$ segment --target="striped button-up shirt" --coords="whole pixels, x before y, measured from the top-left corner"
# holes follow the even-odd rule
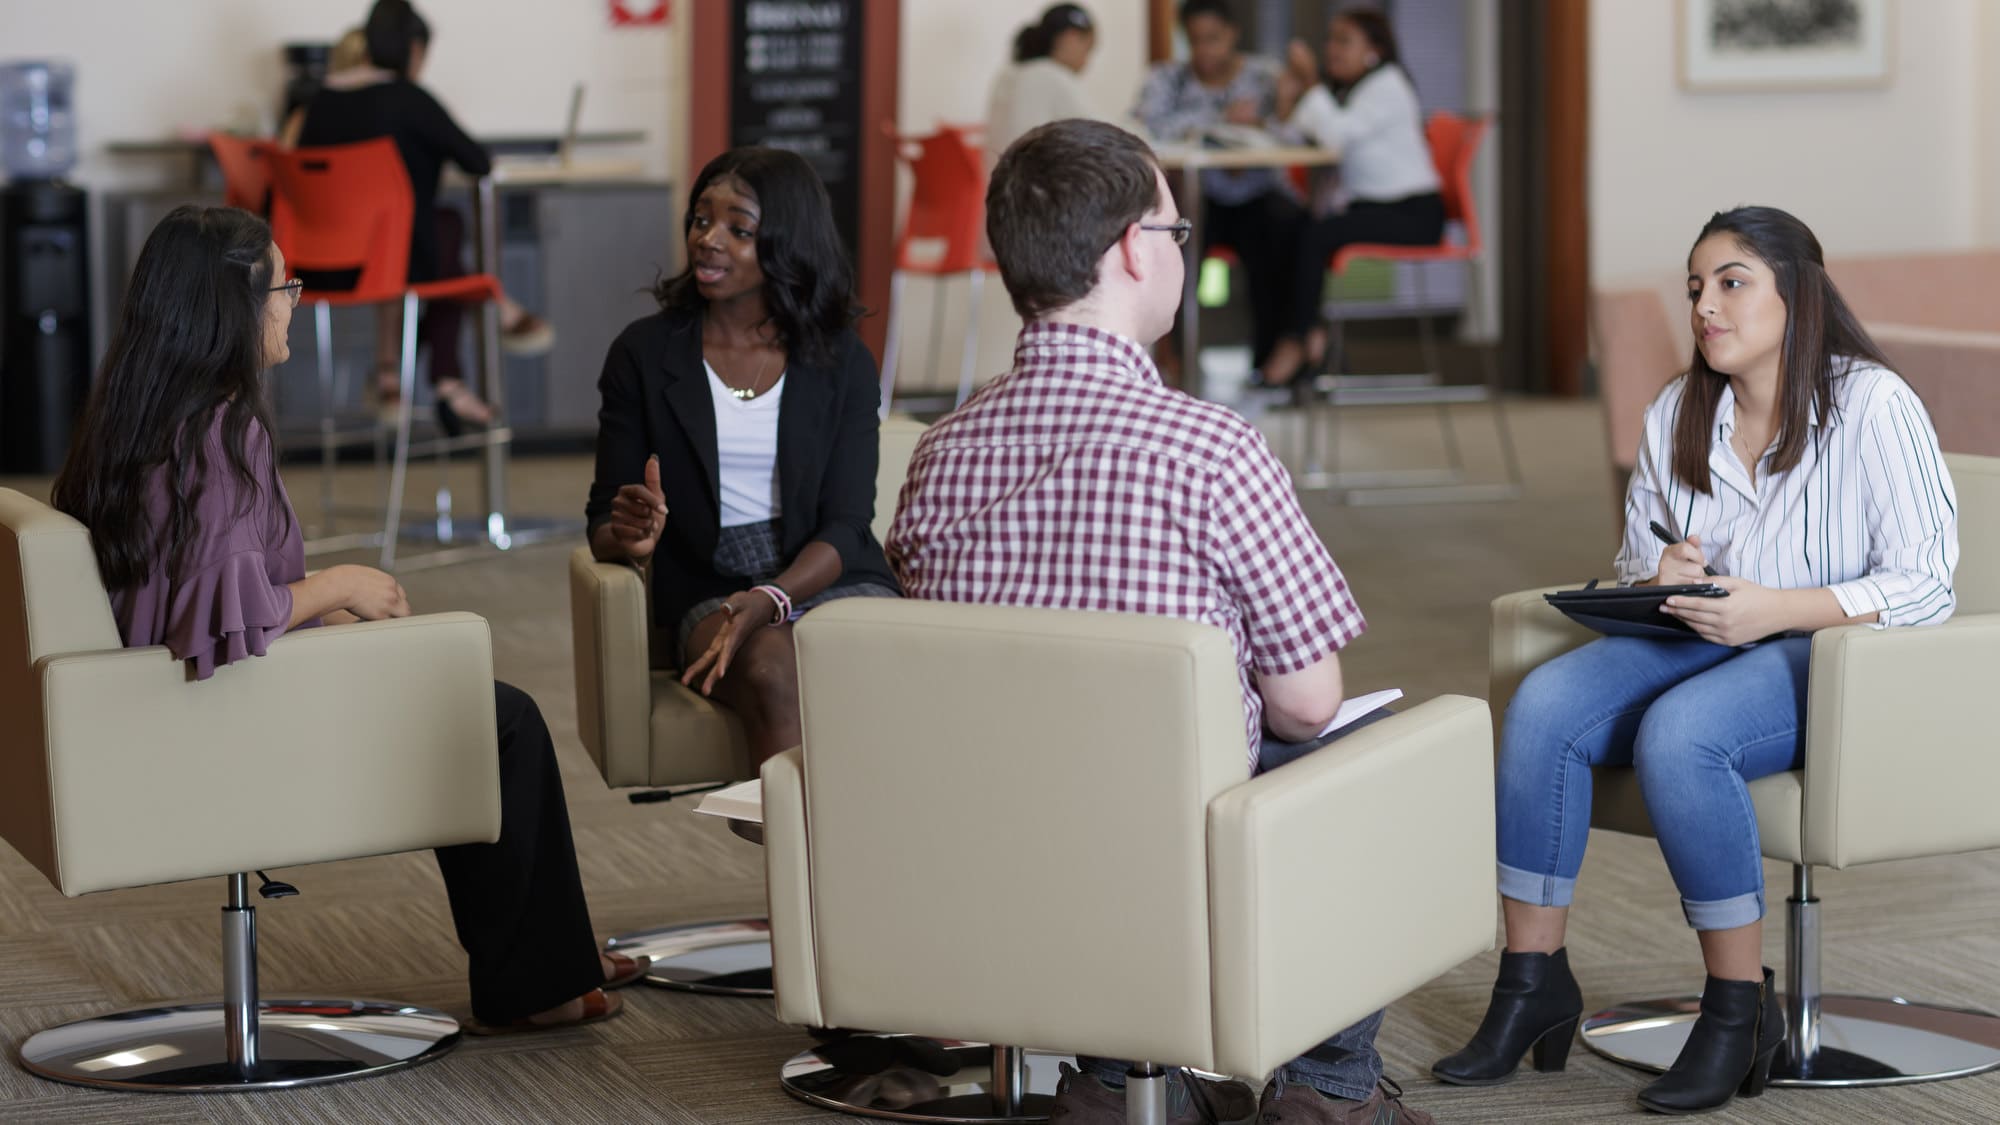
[[[1130,339],[1079,326],[1032,323],[1019,336],[1013,370],[991,382],[956,412],[929,429],[917,445],[885,548],[909,597],[976,603],[1154,614],[1211,623],[1229,633],[1237,655],[1251,768],[1260,742],[1262,703],[1251,676],[1290,674],[1313,665],[1360,635],[1366,626],[1338,568],[1300,509],[1287,475],[1256,429],[1230,410],[1166,388],[1147,354]]]
[[[1672,434],[1687,375],[1672,382],[1647,410],[1641,448],[1627,497],[1625,537],[1616,564],[1620,583],[1635,583],[1655,575],[1664,546],[1649,530],[1648,521],[1659,520],[1679,539],[1698,534],[1710,566],[1718,572],[1779,589],[1827,587],[1848,617],[1877,612],[1879,625],[1935,624],[1948,619],[1954,607],[1952,576],[1958,553],[1955,493],[1931,421],[1914,391],[1895,373],[1865,363],[1833,379],[1834,419],[1821,419],[1814,410],[1801,461],[1788,472],[1774,473],[1767,449],[1753,483],[1730,443],[1734,427],[1734,394],[1725,388],[1716,412],[1710,451],[1711,495],[1699,495],[1671,474]]]

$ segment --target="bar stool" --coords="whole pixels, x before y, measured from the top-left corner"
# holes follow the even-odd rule
[[[961,274],[967,281],[966,320],[958,383],[954,396],[907,397],[901,405],[925,408],[961,405],[971,393],[978,357],[978,327],[985,274],[998,267],[982,252],[984,175],[981,150],[971,141],[976,129],[942,124],[936,133],[923,137],[895,136],[897,157],[910,168],[914,181],[909,208],[897,243],[882,371],[882,416],[886,418],[894,401],[894,386],[902,350],[900,341],[904,298],[910,274],[931,277],[937,282],[930,336],[930,365],[937,367],[944,325],[943,282]]]
[[[502,424],[471,433],[412,441],[418,317],[422,300],[451,301],[479,306],[482,390],[497,411],[504,411],[504,382],[499,369],[499,281],[487,273],[416,283],[406,281],[414,204],[408,177],[393,141],[381,138],[356,144],[266,152],[275,190],[272,211],[273,236],[294,271],[354,271],[358,277],[350,290],[306,289],[301,299],[312,304],[322,411],[320,428],[322,533],[344,511],[332,498],[332,467],[340,448],[382,442],[380,426],[342,430],[335,418],[343,390],[332,359],[331,308],[401,303],[403,316],[400,361],[400,399],[394,427],[387,493],[383,509],[365,509],[383,520],[381,532],[318,536],[306,543],[309,554],[379,545],[381,569],[396,568],[409,459],[414,454],[434,454],[442,461],[455,451],[479,450],[485,500],[484,541],[503,550],[513,545],[506,514],[505,476],[512,431]],[[439,489],[434,530],[441,545],[454,539],[449,487]],[[434,551],[425,562],[447,561],[456,556]]]
[[[1312,380],[1302,413],[1305,452],[1299,476],[1301,489],[1340,489],[1349,502],[1466,501],[1516,498],[1521,492],[1521,475],[1514,445],[1504,415],[1497,359],[1493,348],[1482,348],[1484,379],[1479,385],[1441,384],[1441,367],[1427,307],[1421,307],[1416,318],[1425,371],[1407,375],[1318,374]],[[1421,246],[1357,243],[1340,248],[1328,266],[1338,278],[1360,261],[1414,264],[1419,307],[1427,305],[1425,263],[1462,261],[1467,267],[1467,307],[1477,307],[1484,256],[1483,241],[1471,184],[1472,167],[1489,125],[1487,119],[1437,111],[1427,120],[1426,135],[1440,182],[1447,220],[1446,234],[1437,244]],[[1338,407],[1434,405],[1448,462],[1443,469],[1344,472],[1338,469]],[[1493,484],[1466,484],[1463,458],[1451,414],[1453,404],[1489,403],[1502,466],[1503,480]],[[1332,332],[1328,353],[1345,366],[1340,329],[1347,317],[1337,302],[1328,305],[1326,319]],[[1331,435],[1330,469],[1320,465],[1320,431]],[[1460,242],[1451,238],[1453,224],[1462,232]]]

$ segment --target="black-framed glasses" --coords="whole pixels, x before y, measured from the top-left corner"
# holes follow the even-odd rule
[[[1138,228],[1144,231],[1168,232],[1176,246],[1184,246],[1190,238],[1193,225],[1191,219],[1183,218],[1171,224],[1152,224],[1140,223]]]
[[[303,279],[293,278],[279,285],[270,287],[269,291],[274,292],[283,291],[287,293],[292,306],[296,307],[300,302],[304,285]]]

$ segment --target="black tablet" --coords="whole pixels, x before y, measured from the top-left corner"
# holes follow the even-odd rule
[[[1672,586],[1598,586],[1594,581],[1583,589],[1562,591],[1544,595],[1548,603],[1579,624],[1605,635],[1698,640],[1698,635],[1681,619],[1661,611],[1662,602],[1671,597],[1726,597],[1727,591],[1711,583]]]

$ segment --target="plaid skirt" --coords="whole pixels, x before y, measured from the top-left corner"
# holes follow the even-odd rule
[[[744,578],[745,588],[771,582],[784,570],[784,561],[780,553],[779,526],[778,520],[721,528],[713,562],[719,574]],[[806,611],[825,602],[847,597],[900,597],[893,588],[870,582],[831,587],[809,599],[794,602],[790,619],[794,621]],[[699,622],[719,610],[726,598],[716,597],[699,602],[686,612],[679,623],[677,633],[679,652],[685,656],[692,633]]]

